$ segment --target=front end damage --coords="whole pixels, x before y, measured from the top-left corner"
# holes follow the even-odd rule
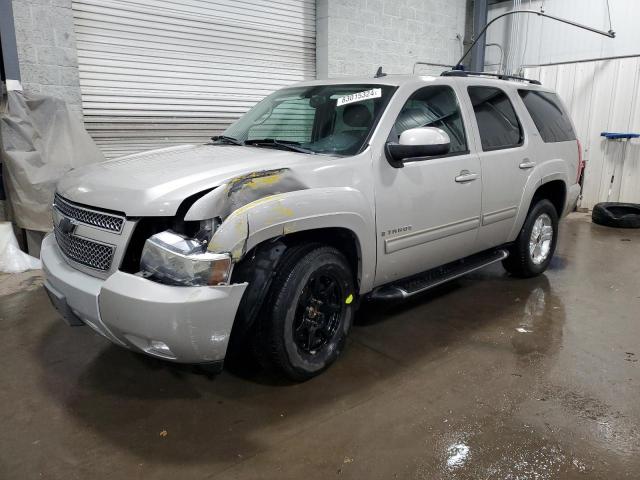
[[[268,254],[254,268],[247,263],[231,279],[231,271],[248,251],[250,234],[272,226],[278,231],[271,238],[281,236],[293,214],[292,204],[285,199],[286,193],[306,188],[286,169],[256,172],[231,179],[224,185],[189,199],[186,206],[179,210],[175,218],[161,217],[126,220],[136,223],[129,239],[118,238],[126,252],[121,257],[123,262],[105,275],[96,275],[70,261],[61,250],[54,235],[49,235],[42,244],[42,258],[46,275],[45,287],[54,305],[71,325],[87,325],[118,345],[153,356],[180,363],[221,363],[225,357],[235,318],[239,315],[244,318],[254,317],[266,289],[246,293],[248,307],[239,308],[250,281],[257,285],[268,285],[273,263],[267,266]],[[215,266],[228,257],[226,275],[214,277],[202,269],[199,262],[215,261]],[[179,249],[170,243],[178,239]],[[80,233],[89,232],[86,225]],[[205,246],[203,251],[198,250],[200,244]],[[164,243],[157,242],[159,236]]]
[[[115,194],[109,209],[85,204],[73,196],[78,188],[76,182],[68,182],[61,195],[70,194],[64,201],[73,207],[54,214],[57,228],[64,217],[81,215],[66,222],[64,231],[59,228],[42,243],[42,260],[46,275],[45,286],[54,305],[71,324],[86,324],[118,345],[156,357],[183,363],[220,363],[225,358],[230,341],[241,339],[257,317],[290,234],[308,235],[313,230],[352,232],[354,239],[366,238],[374,222],[371,204],[360,191],[350,186],[312,186],[301,180],[307,177],[322,184],[311,163],[303,168],[262,169],[218,179],[212,184],[202,184],[199,190],[177,204],[171,200],[179,194],[173,189],[152,187],[145,195],[137,190],[130,196],[129,187]],[[111,254],[98,272],[85,254],[94,250],[62,248],[60,241],[81,243]],[[373,242],[358,242],[353,248],[355,256],[354,272],[360,264],[375,265],[375,247]],[[121,229],[110,232],[85,220],[86,218],[119,218],[124,222]],[[359,288],[369,288],[373,279],[373,268],[358,274]],[[132,205],[133,199],[142,200],[146,195],[154,198],[146,205]],[[200,182],[198,175],[189,173],[188,182]],[[131,211],[144,212],[141,216],[131,216],[126,209],[131,204]],[[98,188],[95,171],[91,176],[94,188]],[[323,165],[325,174],[338,178]],[[172,185],[187,182],[174,178]],[[107,194],[101,190],[95,194],[101,198]],[[70,258],[69,253],[78,252],[78,258]]]
[[[235,264],[247,253],[249,237],[260,230],[271,227],[274,234],[270,238],[288,234],[296,228],[292,221],[294,215],[293,202],[288,199],[287,193],[308,189],[308,187],[295,177],[289,168],[259,171],[236,177],[197,200],[186,214],[185,220],[201,220],[209,218],[219,218],[220,226],[213,234],[207,250],[212,253],[230,253]]]
[[[41,256],[46,277],[44,285],[54,306],[70,325],[87,325],[114,343],[129,349],[167,360],[183,363],[221,363],[225,357],[234,318],[247,284],[241,283],[208,287],[182,287],[165,285],[122,271],[117,271],[105,280],[88,275],[70,266],[59,249],[53,235],[48,235],[42,243]]]

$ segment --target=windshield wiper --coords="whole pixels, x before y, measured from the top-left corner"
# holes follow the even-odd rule
[[[217,136],[210,137],[214,142],[217,141],[225,142],[226,143],[240,146],[244,145],[244,142],[232,137],[223,135],[219,135]]]
[[[268,147],[283,148],[292,151],[309,154],[317,154],[313,151],[299,146],[299,142],[288,141],[284,140],[279,140],[271,138],[266,138],[264,139],[253,139],[245,141],[245,145],[248,145]]]

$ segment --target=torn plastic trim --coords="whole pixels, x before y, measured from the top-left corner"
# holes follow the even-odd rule
[[[231,283],[244,283],[248,284],[237,311],[230,338],[231,345],[242,344],[242,340],[256,320],[275,276],[276,270],[287,247],[280,237],[265,242],[252,249],[249,255],[237,264],[233,271],[231,279]]]

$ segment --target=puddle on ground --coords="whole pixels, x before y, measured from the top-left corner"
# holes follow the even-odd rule
[[[417,468],[416,478],[437,478],[441,480],[456,479],[486,479],[515,480],[526,479],[547,480],[570,477],[574,474],[583,474],[594,470],[586,459],[580,458],[556,442],[538,434],[535,429],[527,425],[513,426],[506,424],[500,418],[488,417],[484,423],[471,422],[460,429],[455,429],[436,438],[435,446],[441,452],[435,462],[426,462]]]
[[[536,287],[530,293],[527,298],[521,315],[511,337],[511,343],[516,353],[523,355],[535,353],[540,354],[548,353],[560,344],[562,336],[562,325],[564,318],[564,308],[559,299],[554,296],[548,287]]]

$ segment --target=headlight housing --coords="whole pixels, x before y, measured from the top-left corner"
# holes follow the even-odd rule
[[[211,253],[206,250],[207,242],[186,237],[171,230],[166,230],[152,236],[146,240],[141,256],[140,267],[143,274],[158,282],[172,285],[185,286],[201,286],[227,284],[230,278],[231,268],[231,258],[229,254]]]

